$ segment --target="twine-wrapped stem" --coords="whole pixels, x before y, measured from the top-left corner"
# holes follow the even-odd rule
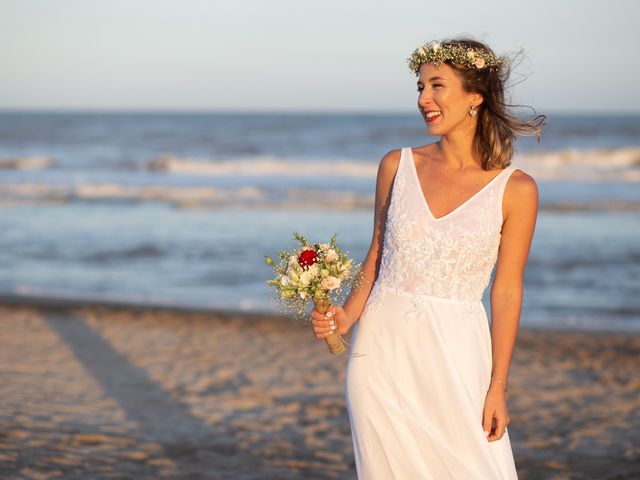
[[[342,354],[346,351],[345,342],[340,335],[336,329],[327,337],[324,338],[328,346],[330,353],[337,356]],[[330,307],[331,303],[330,298],[327,297],[319,299],[314,299],[315,309],[322,314],[326,313]]]

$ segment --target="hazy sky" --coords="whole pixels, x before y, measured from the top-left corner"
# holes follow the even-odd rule
[[[286,110],[413,111],[416,99],[415,81],[406,64],[406,58],[421,41],[468,34],[487,42],[499,55],[524,48],[526,56],[517,71],[528,77],[514,89],[513,101],[534,105],[539,111],[589,111],[640,112],[640,35],[637,23],[640,18],[640,0],[563,0],[505,1],[322,0],[0,0],[0,109],[45,109],[240,110],[245,111]]]

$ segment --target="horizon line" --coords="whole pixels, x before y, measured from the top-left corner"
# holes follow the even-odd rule
[[[198,109],[188,108],[112,108],[90,107],[73,108],[65,107],[36,107],[18,108],[12,107],[8,108],[0,107],[0,114],[24,113],[29,114],[89,114],[93,113],[110,114],[231,114],[271,115],[275,114],[308,115],[403,115],[418,114],[417,109],[397,110],[329,109],[243,109],[209,108]],[[640,115],[640,110],[592,110],[560,109],[548,110],[536,109],[536,114],[573,115],[607,115],[636,116]]]

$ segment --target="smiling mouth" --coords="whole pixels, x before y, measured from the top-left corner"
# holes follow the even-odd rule
[[[430,123],[434,121],[442,115],[440,111],[429,111],[424,115],[426,122]]]

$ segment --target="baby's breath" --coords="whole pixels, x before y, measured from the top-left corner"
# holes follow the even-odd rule
[[[302,320],[308,319],[305,313],[308,303],[334,298],[333,302],[341,302],[346,293],[345,289],[348,283],[355,287],[355,280],[361,270],[361,264],[355,264],[346,251],[342,250],[337,244],[337,235],[333,236],[328,243],[313,243],[300,233],[294,232],[294,238],[300,244],[296,249],[279,251],[280,262],[276,263],[271,257],[264,255],[265,262],[273,268],[274,277],[265,282],[274,288],[274,298],[278,300],[282,311]],[[300,262],[301,255],[309,255],[308,261]]]
[[[417,47],[408,58],[407,62],[411,71],[417,76],[419,73],[420,65],[424,63],[434,63],[437,67],[442,63],[446,61],[461,65],[479,70],[488,69],[492,71],[499,67],[502,63],[504,59],[495,57],[492,53],[458,44],[453,45],[428,42]]]

